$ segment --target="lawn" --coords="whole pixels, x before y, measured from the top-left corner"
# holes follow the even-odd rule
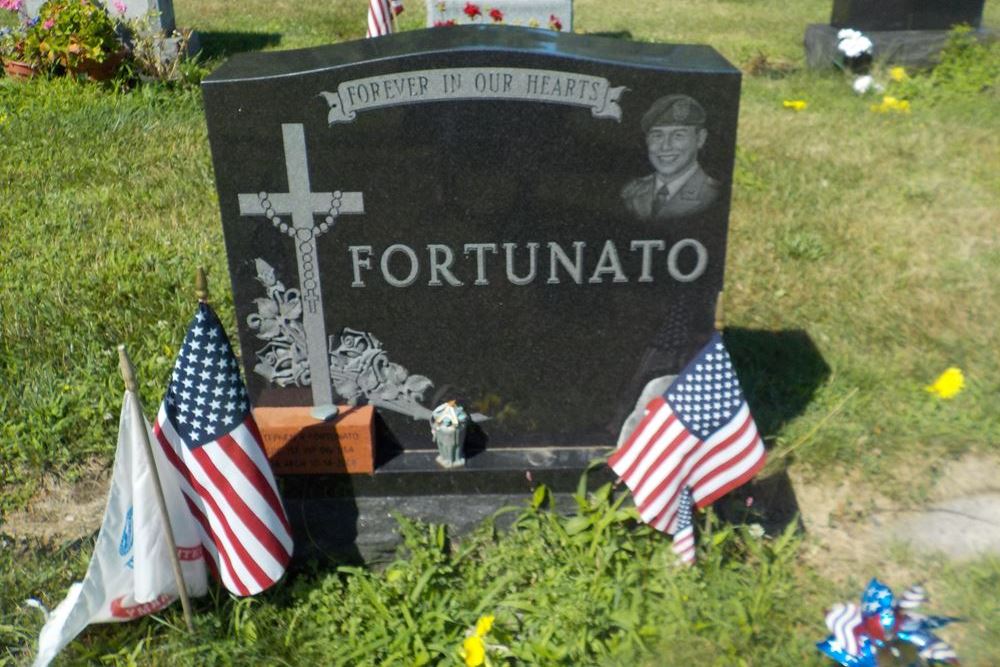
[[[1000,277],[1000,47],[952,51],[953,61],[932,74],[916,73],[893,89],[911,100],[909,114],[874,114],[875,98],[858,98],[840,73],[806,71],[801,43],[805,25],[828,19],[830,0],[805,0],[780,6],[761,0],[679,0],[664,2],[577,0],[574,30],[636,40],[711,44],[744,71],[726,285],[728,340],[773,458],[768,473],[788,475],[804,491],[851,485],[857,507],[887,500],[904,507],[926,502],[949,463],[973,457],[998,466],[1000,434]],[[633,525],[626,500],[603,494],[579,499],[580,514],[563,518],[526,503],[509,533],[485,525],[472,537],[451,543],[435,527],[407,526],[408,548],[387,570],[375,572],[316,565],[258,599],[237,602],[222,593],[196,602],[196,636],[184,635],[178,609],[124,626],[92,628],[66,652],[68,663],[88,661],[118,664],[459,664],[458,646],[479,615],[496,613],[493,656],[533,664],[672,664],[823,665],[811,643],[823,637],[823,607],[856,596],[869,576],[878,574],[899,590],[921,577],[934,597],[933,609],[969,619],[950,634],[967,664],[991,665],[1000,637],[1000,561],[990,557],[956,564],[884,544],[849,565],[827,556],[815,533],[760,538],[740,528],[716,525],[696,571],[679,572],[669,566],[669,540]],[[78,485],[111,465],[121,390],[114,348],[125,341],[136,361],[146,408],[158,404],[192,306],[193,272],[201,264],[213,275],[213,299],[224,323],[234,321],[202,106],[198,87],[145,85],[128,91],[51,79],[22,84],[0,81],[0,521],[37,503],[51,488]],[[200,30],[207,70],[239,50],[298,48],[364,36],[364,2],[176,0],[177,24]],[[86,566],[93,541],[26,540],[0,525],[0,665],[28,661],[42,618],[21,603],[32,596],[53,607]],[[967,387],[952,400],[940,400],[923,389],[949,365],[963,369]],[[423,24],[422,8],[410,0],[401,27],[415,30]],[[984,24],[1000,26],[1000,6],[988,2]],[[760,348],[760,331],[788,344]],[[809,104],[799,113],[782,107],[792,98]]]

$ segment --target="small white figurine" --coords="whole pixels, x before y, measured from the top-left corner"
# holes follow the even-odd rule
[[[432,434],[439,453],[436,462],[445,468],[450,468],[464,466],[465,462],[463,447],[469,421],[469,417],[463,408],[454,401],[449,401],[438,406],[432,413],[430,421]]]

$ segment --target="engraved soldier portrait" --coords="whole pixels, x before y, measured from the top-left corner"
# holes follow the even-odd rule
[[[694,98],[683,94],[672,94],[661,97],[654,102],[641,118],[640,124],[645,137],[649,161],[654,170],[652,174],[634,179],[624,186],[621,195],[625,207],[634,217],[643,222],[664,220],[692,215],[704,211],[720,197],[721,184],[705,172],[698,161],[698,154],[708,138],[705,109]]]

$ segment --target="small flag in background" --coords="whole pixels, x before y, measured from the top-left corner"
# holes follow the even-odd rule
[[[240,376],[237,361],[217,316],[208,305],[202,302],[185,338],[165,398],[157,416],[154,433],[169,462],[178,473],[185,502],[195,520],[201,542],[224,586],[239,596],[253,595],[269,587],[284,574],[294,548],[289,525]]]
[[[695,506],[702,508],[751,479],[764,466],[766,453],[719,332],[715,333],[708,343],[677,377],[662,395],[655,398],[647,405],[645,416],[623,445],[609,457],[608,463],[631,490],[642,520],[661,531],[676,535],[680,528],[679,511],[684,489],[689,486]]]
[[[395,29],[393,17],[403,12],[403,5],[402,0],[369,0],[367,22],[367,32],[366,37],[370,38],[393,33]]]
[[[678,513],[678,528],[673,537],[673,549],[683,564],[692,565],[696,561],[695,540],[692,519],[692,496],[690,487],[685,487],[682,493]]]

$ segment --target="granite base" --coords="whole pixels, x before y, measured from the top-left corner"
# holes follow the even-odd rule
[[[390,561],[402,540],[395,515],[448,526],[450,537],[466,534],[503,507],[526,507],[539,484],[545,484],[552,493],[557,511],[569,511],[575,506],[571,495],[592,463],[608,455],[608,447],[559,447],[486,450],[471,456],[463,468],[446,470],[435,464],[436,450],[406,451],[379,465],[373,475],[288,475],[278,478],[296,541],[295,562],[338,560],[373,565]],[[604,465],[594,465],[587,474],[587,487],[592,489],[613,479],[613,473]],[[498,523],[501,528],[508,526],[518,512],[509,512]]]

